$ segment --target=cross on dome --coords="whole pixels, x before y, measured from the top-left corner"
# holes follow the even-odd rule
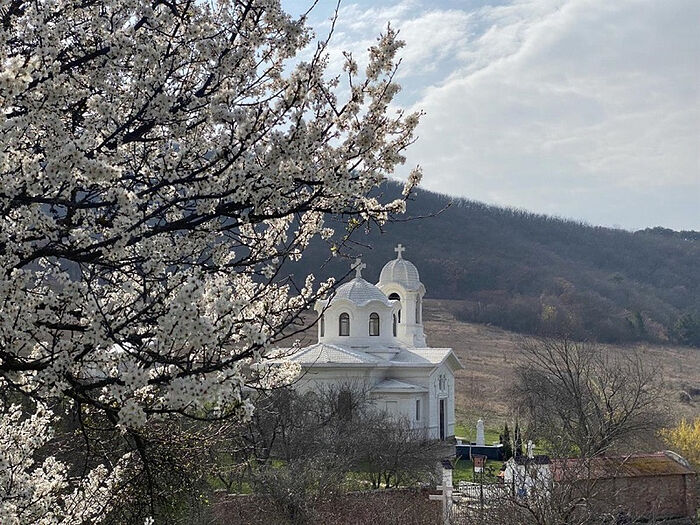
[[[400,242],[394,250],[397,254],[397,259],[402,259],[402,254],[406,249]]]
[[[361,273],[363,269],[367,267],[367,265],[363,263],[362,262],[361,258],[357,257],[353,264],[351,268],[355,270],[356,272],[356,278],[362,278]]]

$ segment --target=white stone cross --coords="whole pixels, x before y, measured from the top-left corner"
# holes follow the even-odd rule
[[[356,278],[361,278],[361,273],[363,269],[367,267],[367,265],[363,263],[362,262],[361,258],[356,258],[355,262],[353,263],[352,267],[356,272]]]
[[[398,255],[397,256],[398,259],[402,259],[402,254],[406,249],[400,242],[394,250]]]

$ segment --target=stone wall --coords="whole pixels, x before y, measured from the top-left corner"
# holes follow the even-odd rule
[[[596,489],[603,505],[607,506],[611,503],[626,509],[630,516],[661,519],[666,518],[694,518],[696,514],[696,476],[692,474],[675,474],[671,475],[620,477],[612,479],[600,479],[596,481]]]
[[[441,525],[441,502],[429,501],[428,497],[429,491],[425,489],[392,489],[349,493],[325,502],[312,510],[313,515],[308,522],[329,525]],[[268,499],[254,495],[221,495],[214,506],[215,525],[261,525],[297,523],[306,523],[300,515],[297,521]]]

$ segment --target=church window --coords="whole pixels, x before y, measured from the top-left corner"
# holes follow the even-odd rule
[[[395,293],[390,294],[389,297],[390,300],[395,300],[399,301],[401,300],[399,294],[394,292]],[[398,319],[397,317],[398,323],[401,323],[401,310],[399,310],[398,313]]]
[[[417,324],[421,323],[421,300],[419,297],[416,302],[415,321]]]
[[[371,313],[369,317],[369,336],[380,336],[380,319],[378,313]]]
[[[320,323],[320,336],[323,337],[325,336],[325,319],[324,315],[321,315],[319,323]]]
[[[417,401],[416,399],[415,410],[415,417],[416,421],[420,421],[421,417],[421,403],[419,398]]]
[[[397,335],[397,317],[395,313],[393,316],[393,336],[396,337]]]
[[[343,312],[339,317],[339,336],[350,336],[350,321],[349,314]]]

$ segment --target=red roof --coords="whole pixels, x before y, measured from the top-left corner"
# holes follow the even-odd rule
[[[681,457],[670,451],[660,451],[662,452],[611,457],[598,457],[590,459],[552,459],[552,466],[553,476],[556,481],[561,481],[581,479],[593,479],[625,477],[659,476],[692,474],[696,473]]]

